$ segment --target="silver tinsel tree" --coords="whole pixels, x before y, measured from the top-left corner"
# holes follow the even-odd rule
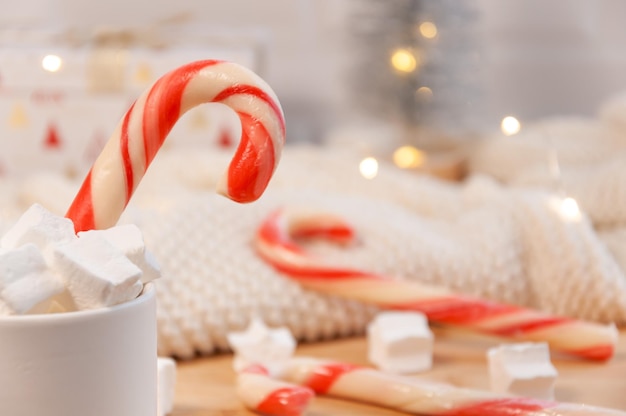
[[[361,113],[406,126],[409,132],[415,132],[415,128],[422,128],[446,134],[463,135],[480,128],[482,82],[480,78],[480,47],[478,27],[479,17],[472,1],[460,0],[356,0],[353,5],[349,28],[354,65],[349,72],[350,91],[358,109]]]

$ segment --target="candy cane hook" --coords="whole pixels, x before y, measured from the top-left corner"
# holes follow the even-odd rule
[[[174,125],[187,110],[204,103],[223,103],[239,115],[242,129],[239,145],[225,174],[218,185],[218,192],[237,202],[250,202],[259,198],[266,188],[277,166],[285,139],[285,127],[284,116],[278,100],[271,88],[253,72],[234,63],[212,60],[206,60],[187,64],[168,73],[142,94],[126,113],[90,170],[66,215],[74,222],[76,231],[109,228],[117,222],[150,164]]]

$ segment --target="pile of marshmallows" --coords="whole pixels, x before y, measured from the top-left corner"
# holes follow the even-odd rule
[[[433,362],[433,346],[434,336],[428,325],[427,317],[420,312],[384,311],[378,313],[367,327],[368,360],[382,372],[398,374],[412,374],[430,370]],[[502,344],[489,349],[487,353],[491,390],[497,393],[505,393],[547,400],[554,399],[554,386],[557,375],[557,371],[551,362],[548,344],[544,342],[523,342]],[[254,319],[245,331],[228,333],[228,340],[235,353],[234,370],[238,373],[253,363],[262,364],[272,374],[279,374],[286,361],[293,356],[296,344],[288,329],[283,327],[271,329],[266,327],[260,320]]]
[[[151,254],[146,250],[141,232],[135,225],[121,225],[105,230],[97,230],[75,233],[72,221],[54,214],[36,203],[27,210],[0,240],[0,316],[65,312],[94,309],[116,305],[135,299],[143,290],[144,284],[160,276],[160,268]]]

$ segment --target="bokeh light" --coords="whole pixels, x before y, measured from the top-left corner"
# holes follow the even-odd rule
[[[417,60],[414,54],[410,50],[401,48],[394,51],[391,57],[391,63],[392,67],[401,72],[409,73],[414,71],[417,67]]]
[[[521,125],[519,121],[515,117],[511,116],[507,116],[502,119],[501,124],[501,130],[505,135],[509,136],[517,134],[521,130]]]
[[[562,216],[565,220],[572,221],[579,221],[581,218],[581,212],[579,206],[577,202],[574,198],[570,197],[565,197],[561,202],[560,207],[560,211]]]
[[[426,154],[420,150],[412,146],[408,145],[397,148],[393,154],[393,160],[396,165],[397,166],[404,169],[416,168],[424,164],[426,160]]]
[[[50,54],[52,55],[46,55],[42,60],[41,64],[43,69],[49,72],[56,72],[61,69],[62,64],[62,60],[60,56],[54,55]]]
[[[421,35],[425,38],[430,39],[432,39],[436,37],[438,32],[436,26],[433,22],[427,21],[423,22],[419,25],[419,31]]]
[[[421,99],[428,100],[433,97],[433,93],[432,89],[426,86],[421,86],[423,87],[419,87],[416,91],[416,96]]]
[[[360,162],[359,166],[359,170],[362,176],[367,179],[372,179],[376,177],[378,172],[378,161],[373,157],[367,157]]]

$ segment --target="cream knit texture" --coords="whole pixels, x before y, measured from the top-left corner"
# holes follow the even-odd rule
[[[258,225],[274,208],[287,207],[336,213],[352,223],[359,236],[357,243],[346,248],[318,242],[307,245],[312,254],[340,264],[365,269],[399,279],[409,279],[444,286],[463,293],[539,309],[558,314],[604,322],[626,324],[626,166],[626,133],[625,100],[608,102],[595,119],[558,118],[527,126],[518,137],[489,137],[477,142],[469,156],[470,175],[466,181],[454,183],[399,169],[382,162],[378,176],[368,181],[358,172],[358,155],[328,146],[288,146],[268,191],[256,203],[240,205],[214,194],[214,188],[231,155],[217,150],[173,148],[162,151],[139,187],[120,222],[134,222],[141,228],[147,245],[162,265],[163,277],[157,282],[159,354],[186,358],[229,350],[226,333],[243,329],[255,315],[271,326],[287,326],[299,341],[315,341],[363,333],[377,308],[308,291],[264,263],[254,252],[253,239]],[[8,178],[0,179],[0,233],[25,208],[35,201],[62,215],[77,190],[76,182],[46,173],[14,184]],[[575,197],[582,213],[571,218],[561,210],[564,197]],[[558,172],[553,162],[558,155]]]

